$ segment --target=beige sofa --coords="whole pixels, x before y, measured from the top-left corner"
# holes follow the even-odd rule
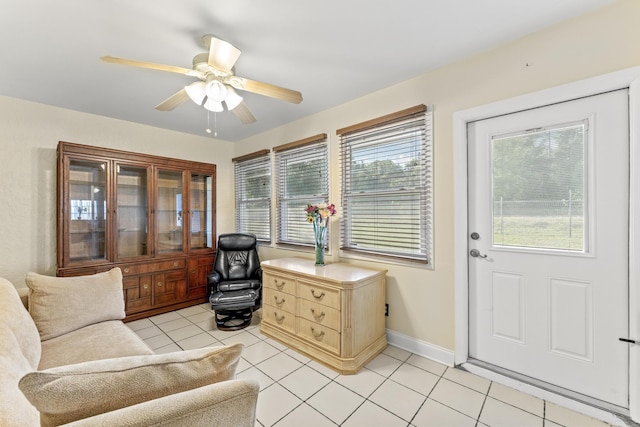
[[[242,348],[242,344],[155,355],[139,337],[123,323],[122,275],[118,268],[108,272],[75,278],[57,278],[28,273],[27,278],[28,291],[18,290],[6,279],[0,278],[0,427],[69,425],[88,426],[147,426],[151,425],[202,426],[254,426],[257,398],[259,387],[256,381],[235,379],[235,372]]]

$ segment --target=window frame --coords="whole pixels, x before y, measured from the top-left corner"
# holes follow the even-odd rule
[[[272,240],[272,228],[271,224],[272,206],[272,183],[273,175],[270,152],[272,150],[266,149],[232,159],[234,166],[235,209],[235,228],[236,232],[255,234],[258,243],[265,244],[271,244]],[[245,174],[266,167],[267,171],[269,188],[266,197],[252,198],[247,198],[242,195],[246,193],[246,188],[243,190],[240,184],[247,181]],[[263,210],[266,210],[266,218],[268,235],[259,235],[243,225],[242,217],[251,218],[251,210],[246,206],[250,203],[259,203],[261,202],[266,203],[266,207],[261,208],[260,216],[264,217]]]
[[[306,221],[306,214],[303,208],[308,204],[326,204],[329,200],[329,150],[327,134],[323,133],[272,148],[275,154],[276,219],[277,228],[275,241],[277,245],[299,247],[314,247],[313,228]],[[323,170],[321,174],[323,190],[320,194],[298,194],[291,196],[283,194],[287,186],[287,164],[289,160],[304,159],[311,160],[317,159],[324,160]],[[330,230],[327,234],[327,241],[330,241]],[[290,210],[292,216],[283,213]],[[313,150],[317,151],[314,156]]]
[[[341,177],[341,194],[340,249],[347,255],[369,256],[378,258],[424,264],[431,267],[433,263],[433,123],[432,112],[424,104],[407,109],[337,130],[339,142]],[[419,139],[419,146],[421,150],[419,184],[414,188],[407,188],[372,190],[362,190],[362,181],[359,189],[353,173],[356,169],[351,162],[354,148],[390,145],[391,134],[402,126],[414,127]],[[413,233],[417,234],[416,243],[410,250],[404,251],[393,247],[393,243],[385,243],[382,231],[379,236],[372,235],[367,241],[364,246],[353,240],[354,230],[358,231],[353,216],[357,208],[356,200],[369,197],[373,200],[395,201],[400,204],[403,198],[410,201],[414,197],[419,197],[417,204],[418,215],[413,214],[413,209],[406,209],[412,216],[408,217],[414,221],[407,224],[407,236],[410,240]],[[375,160],[392,160],[394,152],[386,157],[382,154],[376,155]],[[383,224],[380,228],[387,232],[387,238],[393,231],[391,226]],[[372,213],[369,219],[374,219],[378,213]],[[416,143],[415,138],[406,144]],[[396,143],[397,147],[404,146]]]

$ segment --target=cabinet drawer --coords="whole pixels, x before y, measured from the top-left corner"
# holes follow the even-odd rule
[[[127,275],[158,272],[169,270],[185,268],[186,266],[186,259],[181,258],[179,259],[175,259],[141,264],[125,265],[121,266],[122,271],[123,275]]]
[[[291,313],[295,313],[296,302],[295,301],[295,296],[282,292],[277,291],[270,288],[264,288],[263,303],[274,307],[280,310],[287,311]]]
[[[303,338],[325,349],[335,353],[340,354],[340,335],[337,331],[310,321],[306,319],[298,317],[298,336]]]
[[[340,311],[330,307],[326,306],[304,299],[298,299],[298,315],[308,320],[336,330],[340,330]]]
[[[281,310],[269,305],[263,305],[262,321],[265,322],[270,323],[277,327],[277,328],[285,330],[290,333],[295,334],[295,315],[291,313]]]
[[[340,294],[339,290],[323,286],[309,282],[299,281],[299,292],[298,297],[327,306],[338,309],[340,308]]]
[[[152,283],[152,276],[140,276],[136,277],[123,278],[123,288],[125,304],[125,310],[128,314],[147,309],[151,307]]]
[[[263,275],[263,287],[268,288],[293,295],[295,295],[296,286],[296,282],[295,278],[287,276],[264,272]]]

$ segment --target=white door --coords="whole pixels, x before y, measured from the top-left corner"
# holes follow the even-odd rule
[[[628,333],[628,218],[629,158],[628,89],[612,92],[475,122],[468,124],[469,294],[469,356],[475,359],[628,409],[628,345],[617,340]]]

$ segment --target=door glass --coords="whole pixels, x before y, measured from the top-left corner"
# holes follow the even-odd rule
[[[587,248],[586,235],[587,226],[586,203],[586,153],[587,121],[560,125],[552,128],[537,129],[493,137],[491,143],[492,165],[493,223],[493,246],[522,247],[586,252]]]
[[[134,257],[148,254],[148,214],[148,191],[147,168],[123,165],[117,165],[117,248],[118,258]]]
[[[69,171],[69,211],[66,219],[69,224],[69,257],[70,261],[106,259],[105,240],[106,218],[106,163],[96,161],[70,160]]]
[[[212,176],[200,174],[191,174],[190,199],[190,225],[189,223],[190,233],[191,249],[213,248],[212,223],[213,213],[212,209],[213,203],[213,183]]]
[[[158,170],[158,177],[157,223],[158,237],[158,253],[165,253],[179,251],[183,251],[183,234],[182,230],[183,218],[183,184],[182,173],[177,171],[172,171]]]

